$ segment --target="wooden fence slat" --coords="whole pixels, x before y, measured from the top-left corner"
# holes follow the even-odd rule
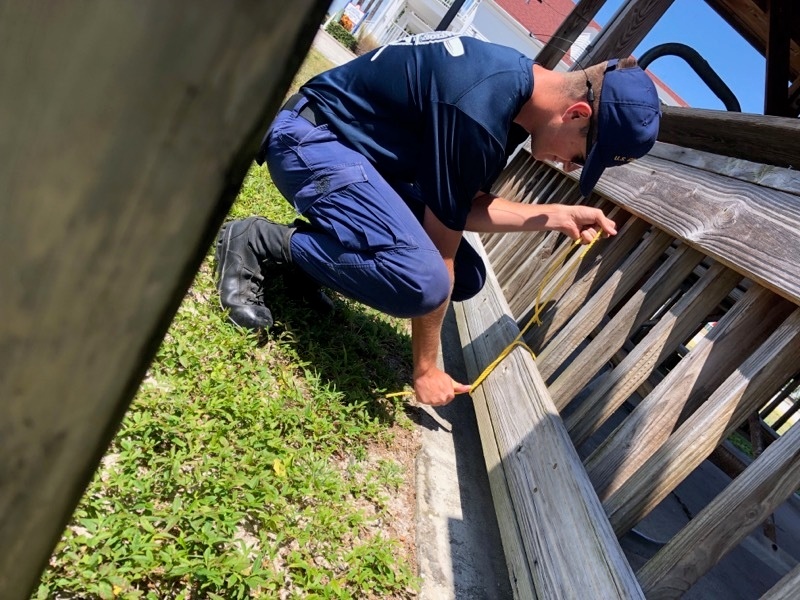
[[[673,598],[680,596],[774,512],[800,485],[800,427],[794,427],[771,445],[734,481],[697,515],[637,572],[637,576],[648,599]]]
[[[635,218],[629,218],[620,226],[618,234],[612,239],[599,242],[579,267],[575,282],[565,292],[558,302],[544,310],[540,316],[541,323],[529,334],[529,346],[534,347],[542,347],[569,321],[588,299],[607,279],[614,270],[630,253],[633,248],[641,242],[642,238],[650,226],[645,221]],[[522,314],[518,321],[525,323],[531,318],[535,307],[527,306],[525,312],[512,297],[510,304],[514,315]]]
[[[615,306],[652,267],[653,263],[661,256],[672,240],[671,236],[659,231],[654,231],[652,235],[648,236],[581,309],[543,349],[534,343],[531,347],[538,352],[537,361],[540,372],[545,379],[549,378],[563,361],[577,346],[601,321],[611,307]],[[548,354],[552,355],[551,359],[544,361]],[[535,330],[530,333],[530,337],[535,336]],[[533,340],[526,338],[530,345]]]
[[[539,179],[538,174],[547,172],[547,165],[531,159],[527,152],[519,152],[503,172],[493,188],[492,192],[503,198],[516,199],[523,203],[529,194],[525,192]],[[483,234],[482,239],[486,253],[491,256],[494,248],[499,244],[504,244],[504,236],[500,234]]]
[[[538,255],[542,251],[539,245],[542,240],[548,237],[557,237],[557,232],[535,231],[529,232],[499,234],[503,239],[501,244],[497,244],[488,255],[495,269],[495,274],[504,289],[509,286],[521,285],[514,273],[531,271],[529,264],[539,265],[541,260],[529,256],[534,252]],[[563,188],[574,187],[574,183],[560,176],[558,172],[550,170],[548,181],[548,185],[542,194],[532,199],[532,204],[542,204],[546,203]],[[507,291],[505,296],[509,298],[514,291]],[[561,194],[560,198],[565,200],[565,195]]]
[[[680,416],[707,398],[710,392],[718,387],[733,370],[737,368],[755,348],[763,342],[791,311],[792,305],[759,286],[752,286],[746,294],[662,381],[585,461],[586,469],[600,497],[604,500],[617,490],[658,450],[680,422]]]
[[[497,268],[501,268],[508,263],[507,255],[514,253],[512,240],[517,239],[521,240],[538,238],[544,235],[543,231],[523,234],[511,235],[506,233],[484,234],[483,239],[486,252],[492,264]],[[521,192],[517,197],[506,198],[512,200],[517,200],[529,204],[538,204],[546,190],[555,182],[559,180],[558,174],[545,164],[537,163],[536,178],[526,182]]]
[[[94,472],[240,186],[265,131],[311,43],[329,2],[318,0],[300,0],[277,10],[276,2],[112,2],[85,0],[78,2],[4,2],[0,11],[0,107],[0,254],[4,260],[0,275],[0,392],[3,413],[0,428],[0,599],[28,599],[65,525]]]
[[[517,248],[515,252],[507,257],[512,266],[506,269],[506,281],[498,277],[506,298],[510,297],[510,292],[514,292],[511,298],[515,306],[530,308],[530,313],[523,321],[527,321],[534,308],[535,302],[542,285],[549,286],[549,290],[543,290],[541,297],[546,298],[554,291],[552,301],[556,302],[566,290],[571,282],[566,280],[558,284],[552,279],[545,281],[551,270],[561,268],[556,264],[563,259],[563,253],[574,245],[573,241],[555,230],[546,232],[534,232],[533,236],[545,236],[543,237],[531,237],[529,242],[523,242],[526,246]],[[615,216],[619,213],[619,208],[600,197],[594,196],[591,205]],[[600,252],[596,245],[587,256],[587,262],[591,263]],[[579,262],[578,253],[573,253],[568,264]],[[575,197],[560,198],[564,202],[581,199],[578,193]],[[516,317],[522,310],[512,312]],[[573,279],[577,275],[573,273],[569,276]],[[576,273],[581,273],[580,267]]]
[[[564,240],[554,258],[545,262],[539,260],[538,264],[532,257],[538,253],[538,247],[531,250],[521,248],[519,253],[523,258],[514,257],[518,267],[511,275],[512,279],[507,282],[501,282],[504,294],[515,316],[526,313],[530,316],[536,308],[537,296],[543,300],[549,298],[553,306],[558,306],[562,295],[568,292],[574,282],[583,278],[588,273],[600,273],[607,274],[616,264],[599,260],[600,256],[609,256],[608,247],[613,247],[616,240],[608,240],[602,239],[591,247],[586,255],[581,257],[582,252],[576,248],[562,267],[562,271],[572,269],[571,275],[563,280],[558,276],[554,276],[548,281],[543,280],[553,267],[553,261],[558,260],[562,250],[575,244],[572,240]],[[625,219],[628,215],[617,207],[613,207],[607,213],[610,218],[617,220]],[[520,320],[525,323],[528,319],[523,316]],[[542,312],[549,312],[546,308]]]
[[[605,500],[603,504],[616,533],[621,536],[646,515],[708,456],[733,431],[762,403],[765,394],[772,394],[796,369],[797,357],[800,353],[800,308],[796,308],[785,321],[709,398],[627,481]]]
[[[788,380],[785,385],[766,406],[761,409],[760,414],[762,420],[767,418],[777,407],[790,397],[790,396],[800,383],[800,372]]]
[[[797,596],[797,590],[800,589],[800,565],[798,565],[778,582],[767,593],[762,596],[760,600],[796,600]]]
[[[492,191],[499,196],[506,198],[516,197],[523,186],[532,179],[532,175],[540,165],[535,161],[531,160],[529,154],[522,152],[518,152],[501,173],[495,182]]]
[[[505,279],[498,278],[502,290],[504,287],[503,281],[510,282],[511,287],[517,291],[522,290],[529,296],[534,295],[550,266],[558,260],[562,252],[572,243],[561,234],[555,231],[529,233],[529,239],[524,239],[514,248],[514,252],[509,254],[508,259],[509,264],[505,268]],[[504,291],[504,297],[509,297]]]
[[[658,322],[626,358],[593,387],[591,394],[564,421],[576,446],[580,446],[592,434],[600,428],[606,421],[639,386],[646,381],[654,370],[702,323],[704,319],[725,297],[741,278],[739,274],[715,262],[701,278]]]
[[[482,385],[486,397],[494,434],[502,461],[537,595],[543,598],[642,598],[639,587],[605,516],[572,444],[538,374],[534,361],[527,351],[517,347],[489,376]],[[470,377],[477,377],[478,369],[496,358],[518,333],[516,324],[508,313],[508,307],[490,270],[485,287],[476,297],[463,303],[466,327],[459,327]],[[468,233],[467,238],[479,247],[477,236]]]
[[[639,326],[651,317],[668,299],[700,262],[703,258],[701,254],[686,245],[681,245],[632,296],[603,329],[558,376],[548,387],[557,407],[562,410],[583,387],[587,384]],[[568,355],[568,347],[552,352],[543,352],[539,360],[548,367],[546,372],[555,371],[554,364],[555,357]]]

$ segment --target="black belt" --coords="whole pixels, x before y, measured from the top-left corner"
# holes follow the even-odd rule
[[[298,114],[316,127],[319,124],[323,123],[322,116],[317,114],[309,101],[299,112]],[[256,155],[255,159],[258,165],[265,163],[268,144],[268,140],[271,128],[267,132],[262,140],[260,148]],[[293,111],[300,102],[307,99],[304,95],[297,93],[289,98],[279,110],[286,110]]]
[[[309,100],[306,104],[299,112],[298,115],[309,121],[312,125],[316,126],[322,122],[322,118],[316,114]],[[297,93],[289,98],[280,110],[287,110],[292,111],[302,101],[307,99],[303,94]]]

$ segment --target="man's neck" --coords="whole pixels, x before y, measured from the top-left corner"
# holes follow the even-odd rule
[[[558,103],[560,99],[558,92],[563,84],[563,75],[545,68],[537,64],[533,64],[534,88],[530,98],[523,106],[514,121],[531,134],[550,119],[553,112],[561,109]]]

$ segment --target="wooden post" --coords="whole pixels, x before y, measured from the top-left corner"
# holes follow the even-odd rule
[[[575,7],[556,30],[536,57],[536,62],[549,69],[554,69],[565,54],[570,51],[570,47],[593,19],[605,3],[605,0],[579,0]],[[536,32],[532,32],[536,38]]]
[[[0,55],[0,123],[2,154],[0,165],[0,315],[0,395],[3,413],[0,423],[0,593],[2,600],[28,599],[53,548],[95,470],[239,188],[260,142],[315,34],[329,2],[321,0],[301,0],[291,3],[246,0],[181,2],[146,0],[124,3],[88,0],[72,3],[4,2],[0,27],[3,51]]]
[[[589,65],[615,57],[627,57],[647,35],[652,28],[670,7],[675,0],[626,0],[590,46],[587,52],[580,57],[581,64]]]

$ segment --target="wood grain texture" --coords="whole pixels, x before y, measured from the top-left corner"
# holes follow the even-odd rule
[[[647,157],[625,166],[607,170],[596,188],[598,192],[609,197],[632,213],[654,224],[713,258],[794,302],[800,304],[800,225],[800,203],[797,196],[652,157]]]
[[[623,486],[605,500],[603,505],[616,532],[620,537],[645,516],[695,469],[734,430],[796,371],[797,357],[800,353],[800,308],[797,308],[785,321],[748,359],[741,364],[692,416],[687,419],[678,429]]]
[[[0,425],[0,599],[27,599],[60,534],[120,422],[174,314],[236,194],[262,136],[316,32],[328,2],[302,0],[287,8],[281,3],[251,1],[172,3],[149,0],[119,4],[91,0],[75,3],[3,3],[0,7],[0,81],[0,154],[0,253],[4,265],[0,272],[0,396],[4,410]]]
[[[547,69],[554,69],[566,53],[570,51],[570,47],[593,20],[597,13],[604,5],[607,0],[579,0],[576,4],[574,9],[569,13],[536,56],[535,61]],[[534,36],[538,38],[543,37],[534,32]]]
[[[549,299],[552,305],[560,305],[561,297],[571,289],[573,283],[586,279],[589,285],[594,281],[598,287],[603,279],[614,266],[613,259],[615,252],[607,249],[616,247],[616,238],[610,241],[605,237],[596,241],[584,255],[585,247],[575,247],[574,242],[561,234],[556,235],[559,246],[551,260],[549,256],[547,261],[540,261],[538,265],[531,262],[530,255],[540,254],[540,246],[529,250],[520,248],[520,258],[515,258],[516,262],[525,262],[528,266],[528,272],[520,270],[514,272],[515,279],[503,284],[502,288],[513,314],[518,317],[520,322],[525,323],[537,309],[537,301]],[[606,213],[609,218],[618,222],[618,227],[622,227],[629,215],[612,204]],[[540,307],[540,317],[550,311],[545,307]],[[563,260],[563,265],[560,269],[555,263]],[[562,252],[566,252],[570,255],[564,260]]]
[[[563,409],[580,389],[589,381],[600,368],[624,343],[642,323],[651,318],[654,313],[676,290],[702,259],[702,255],[686,245],[679,245],[675,252],[655,270],[651,276],[628,299],[598,335],[558,376],[550,385],[550,390],[556,405]],[[540,353],[539,362],[543,376],[550,378],[585,338],[574,337],[565,345],[560,335]],[[594,316],[593,320],[607,316],[608,310]],[[586,329],[587,323],[580,327],[570,328],[577,331]],[[641,264],[640,269],[652,268],[652,264]]]
[[[662,16],[670,7],[675,0],[627,0],[620,7],[592,43],[587,52],[581,56],[580,61],[585,65],[591,65],[615,57],[626,57],[631,54]]]
[[[739,158],[734,158],[661,142],[657,142],[649,154],[651,156],[740,180],[747,183],[751,183],[800,196],[800,175],[796,170],[768,165]]]
[[[751,465],[711,502],[637,572],[637,577],[648,599],[655,600],[679,597],[773,513],[800,485],[800,427],[794,427],[770,446]]]
[[[706,0],[707,4],[720,14],[738,33],[763,55],[766,55],[769,26],[769,19],[766,0]],[[788,76],[784,79],[792,79],[800,74],[800,25],[796,19],[792,22],[793,30],[792,29],[793,39],[790,46],[790,59],[792,76]]]
[[[517,521],[517,516],[506,476],[494,427],[490,414],[484,389],[482,385],[470,393],[475,413],[493,501],[511,585],[515,600],[535,599],[536,595],[525,547]],[[466,309],[463,303],[453,303],[454,311],[459,332],[469,331]],[[478,358],[475,354],[464,352],[466,367],[469,373],[479,373],[484,367],[476,362]],[[462,338],[462,344],[469,344],[470,340]]]
[[[592,296],[571,320],[561,329],[557,335],[549,340],[536,330],[529,331],[526,337],[528,343],[537,353],[537,364],[542,375],[547,380],[556,372],[558,368],[577,347],[603,320],[606,316],[634,287],[647,272],[651,270],[657,260],[669,246],[672,241],[672,237],[656,229],[642,241],[623,263]]]
[[[573,284],[561,296],[558,302],[540,314],[541,324],[531,331],[529,338],[533,343],[532,347],[539,348],[552,338],[574,315],[592,294],[606,281],[609,276],[622,261],[641,240],[650,226],[640,219],[630,218],[623,224],[619,222],[628,215],[617,214],[614,218],[620,231],[613,239],[599,241],[579,265]],[[535,303],[523,312],[519,322],[526,323],[535,309]],[[515,315],[519,314],[512,303],[510,303]]]
[[[499,280],[503,282],[502,269],[508,266],[515,268],[514,264],[509,265],[508,256],[516,254],[518,244],[523,243],[531,244],[545,235],[545,232],[526,232],[524,233],[506,233],[484,234],[483,239],[486,251],[493,264],[497,266],[498,271],[497,275]],[[530,179],[513,195],[501,196],[507,199],[529,204],[537,204],[545,202],[553,186],[565,183],[559,174],[545,165],[540,163],[534,177]]]
[[[481,386],[486,399],[493,432],[502,462],[536,592],[540,598],[642,598],[641,593],[618,543],[610,528],[573,446],[538,374],[534,361],[527,351],[518,347],[488,377]],[[511,342],[518,332],[495,278],[490,271],[485,288],[475,298],[463,303],[465,322],[458,324],[469,374],[473,378]],[[466,237],[477,245],[477,236],[470,234]]]

